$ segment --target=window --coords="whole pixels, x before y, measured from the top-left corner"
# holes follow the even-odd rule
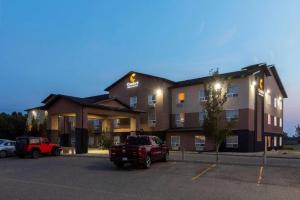
[[[271,136],[267,136],[267,147],[271,147]]]
[[[229,85],[227,89],[227,97],[237,97],[238,96],[239,88],[237,85]]]
[[[274,98],[274,108],[278,107],[277,106],[277,98]]]
[[[274,142],[273,140],[274,144],[274,147],[277,147],[277,138],[278,137],[274,136]]]
[[[183,127],[185,119],[185,117],[184,113],[179,113],[181,114],[176,114],[176,126],[179,127]]]
[[[280,110],[282,110],[283,104],[283,103],[282,99],[279,99],[278,102],[278,106]]]
[[[204,120],[206,116],[206,112],[199,112],[199,120],[200,126],[202,126],[204,122]]]
[[[195,147],[196,151],[202,151],[204,150],[205,142],[205,136],[199,135],[197,136],[195,136]]]
[[[271,125],[271,116],[272,115],[268,114],[268,125]]]
[[[204,88],[201,88],[199,92],[199,95],[200,101],[206,101],[207,99],[207,97],[206,92]]]
[[[148,112],[148,123],[149,127],[155,127],[156,125],[156,113],[154,109]]]
[[[136,108],[137,106],[137,96],[132,96],[134,97],[130,97],[130,107],[132,108]]]
[[[227,136],[226,139],[226,148],[238,148],[238,136]]]
[[[179,93],[178,94],[177,101],[178,99],[177,103],[179,104],[184,103],[185,99],[185,93],[181,92]]]
[[[176,147],[174,148],[179,148],[180,144],[180,136],[171,136],[171,147],[173,148]]]
[[[279,118],[279,126],[282,127],[282,118]]]
[[[277,126],[277,118],[278,117],[274,116],[274,126]]]
[[[282,137],[279,137],[279,146],[282,146]]]
[[[120,136],[114,136],[113,139],[113,143],[116,145],[120,144]]]
[[[149,95],[148,98],[148,105],[150,105],[151,106],[156,104],[156,95]]]
[[[239,110],[226,110],[226,120],[229,121],[233,120],[237,120],[239,116]]]
[[[114,128],[116,128],[120,127],[120,119],[113,119],[113,124]]]

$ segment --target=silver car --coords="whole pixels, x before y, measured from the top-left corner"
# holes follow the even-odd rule
[[[4,158],[8,156],[16,154],[15,153],[15,148],[16,142],[14,141],[6,140],[1,143],[0,144],[0,158]]]

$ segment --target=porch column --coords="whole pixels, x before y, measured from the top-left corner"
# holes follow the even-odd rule
[[[82,107],[79,112],[76,113],[76,123],[75,138],[76,143],[75,146],[76,154],[87,153],[88,151],[88,115],[84,108],[85,107]]]

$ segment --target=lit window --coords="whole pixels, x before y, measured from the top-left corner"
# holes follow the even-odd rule
[[[274,147],[277,147],[277,138],[278,137],[274,136]]]
[[[283,106],[283,101],[279,99],[278,102],[278,106],[281,111]]]
[[[134,97],[130,97],[130,107],[132,108],[136,108],[137,106],[137,96],[132,96]]]
[[[185,117],[184,113],[179,113],[181,114],[176,114],[176,126],[178,127],[182,127],[184,125]]]
[[[237,85],[229,85],[227,89],[227,97],[237,97],[238,96],[239,88]]]
[[[271,136],[267,136],[267,146],[270,147],[271,147]]]
[[[274,116],[274,126],[277,126],[277,118],[278,117]]]
[[[236,120],[239,118],[239,110],[226,110],[226,119],[227,121]]]
[[[282,137],[279,137],[279,146],[282,146]]]
[[[208,99],[207,98],[206,92],[204,88],[201,88],[199,92],[199,95],[200,101],[204,101]]]
[[[279,118],[279,126],[282,127],[282,118]]]
[[[156,95],[149,95],[148,98],[148,105],[155,105],[156,103]]]
[[[119,128],[120,126],[120,119],[115,119],[114,118],[113,123],[114,128]]]
[[[178,150],[180,146],[180,136],[171,136],[171,145],[172,149],[177,149]]]
[[[274,98],[274,108],[278,107],[277,106],[277,98]]]
[[[202,151],[204,150],[205,142],[205,136],[199,135],[197,136],[195,136],[195,147],[196,151]]]
[[[226,139],[226,148],[238,148],[238,136],[227,136]]]
[[[185,99],[185,93],[181,92],[179,93],[178,94],[178,103],[184,103]]]
[[[271,125],[271,116],[272,115],[268,114],[268,125]]]

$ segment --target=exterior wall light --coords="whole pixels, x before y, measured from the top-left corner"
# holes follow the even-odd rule
[[[221,89],[221,85],[218,81],[216,84],[215,82],[214,89],[217,91]]]
[[[33,109],[32,114],[32,115],[35,120],[37,116],[37,112],[34,110]]]
[[[270,90],[268,89],[267,88],[266,94],[270,94]]]
[[[162,90],[161,89],[157,89],[156,91],[156,95],[159,96],[163,95],[162,94]]]
[[[257,84],[256,80],[255,82],[254,80],[252,83],[252,86],[256,86]]]

